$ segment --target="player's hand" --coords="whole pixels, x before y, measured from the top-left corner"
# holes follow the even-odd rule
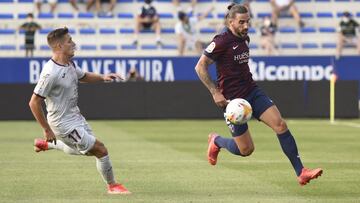
[[[44,129],[44,135],[47,142],[52,142],[54,141],[55,146],[56,144],[56,139],[55,135],[51,129]]]
[[[215,101],[216,105],[222,109],[225,109],[228,103],[228,102],[221,92],[217,90],[213,95],[214,103]]]
[[[104,81],[106,82],[121,81],[124,79],[119,75],[114,73],[109,73],[111,74],[106,74],[108,75],[103,76]]]

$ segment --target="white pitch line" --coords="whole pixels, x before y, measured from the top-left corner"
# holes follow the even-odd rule
[[[336,122],[333,124],[338,125],[343,125],[351,127],[360,128],[360,124],[351,122]]]

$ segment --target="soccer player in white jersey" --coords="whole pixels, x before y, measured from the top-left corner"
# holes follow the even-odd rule
[[[130,192],[122,185],[115,182],[112,166],[107,150],[103,143],[94,137],[92,130],[81,113],[77,105],[78,95],[78,81],[83,82],[93,82],[112,81],[121,77],[115,74],[102,75],[88,72],[83,72],[72,60],[76,46],[68,32],[68,28],[60,28],[54,30],[48,34],[47,38],[48,44],[52,50],[52,58],[47,62],[42,71],[40,77],[30,101],[29,105],[34,116],[43,129],[44,139],[35,139],[34,143],[36,152],[52,149],[60,150],[68,154],[77,155],[87,155],[96,157],[96,166],[103,179],[108,185],[107,189],[109,194],[130,194]],[[43,100],[45,100],[46,108],[48,112],[46,120],[42,107]]]

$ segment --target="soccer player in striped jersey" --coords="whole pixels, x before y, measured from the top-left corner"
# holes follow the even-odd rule
[[[35,118],[42,128],[45,139],[35,139],[34,143],[36,152],[52,149],[60,150],[68,154],[95,156],[97,169],[108,186],[107,190],[109,194],[131,194],[123,185],[116,183],[111,162],[106,148],[102,142],[95,138],[93,133],[89,125],[81,114],[77,105],[78,97],[78,82],[97,82],[112,81],[121,77],[115,74],[101,75],[82,71],[72,60],[76,46],[68,32],[68,28],[60,28],[54,30],[48,34],[47,38],[48,44],[51,48],[53,53],[52,57],[45,65],[41,73],[40,78],[35,88],[29,103],[32,112]],[[45,118],[42,108],[43,101],[45,101],[47,112],[47,118]]]
[[[215,103],[224,110],[229,100],[240,98],[246,99],[252,106],[253,110],[253,116],[267,125],[276,133],[283,151],[290,161],[296,173],[298,181],[300,185],[305,185],[311,180],[319,176],[323,173],[321,168],[313,169],[308,169],[304,167],[299,156],[295,140],[288,128],[278,109],[271,100],[257,85],[253,79],[248,65],[249,55],[249,41],[248,31],[250,24],[250,17],[247,7],[238,4],[229,6],[229,11],[226,17],[226,21],[227,28],[220,34],[215,36],[213,40],[208,46],[199,60],[195,68],[200,79],[208,89],[212,95]],[[208,160],[212,165],[216,165],[218,154],[223,147],[233,154],[240,156],[250,156],[254,150],[254,145],[247,124],[237,125],[233,125],[225,118],[227,124],[232,134],[232,138],[226,138],[215,133],[210,133],[208,141]],[[214,84],[208,72],[209,65],[216,62],[217,74],[217,85]]]

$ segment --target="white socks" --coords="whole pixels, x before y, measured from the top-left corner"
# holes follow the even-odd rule
[[[112,164],[111,163],[108,155],[105,156],[101,158],[96,158],[96,165],[99,172],[102,176],[104,180],[107,184],[114,184],[115,182],[114,176],[112,168]]]
[[[76,150],[71,148],[65,144],[65,143],[60,140],[57,140],[55,146],[54,142],[48,142],[48,149],[55,149],[60,150],[66,153],[66,154],[75,155],[83,155],[78,151]]]

